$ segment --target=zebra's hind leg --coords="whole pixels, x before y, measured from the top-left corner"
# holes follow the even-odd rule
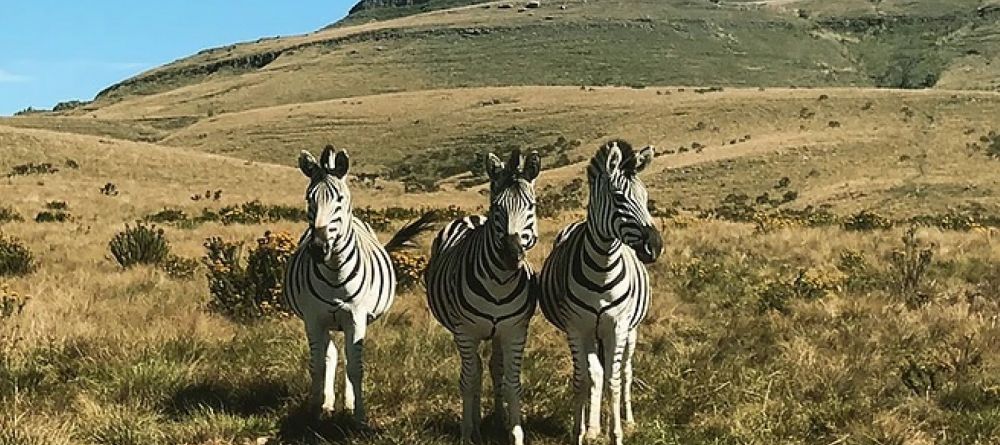
[[[505,333],[502,337],[501,346],[503,350],[503,393],[507,406],[507,417],[509,424],[510,435],[513,445],[524,445],[524,433],[522,425],[521,401],[520,399],[522,391],[520,376],[523,353],[527,334],[525,325],[524,329],[515,328],[513,332]]]
[[[630,428],[635,425],[635,420],[632,405],[632,396],[631,398],[633,379],[633,375],[632,358],[634,354],[637,337],[637,328],[630,330],[623,355],[623,364],[624,368],[623,373],[623,383],[622,402],[624,406],[625,427]]]
[[[359,316],[354,316],[348,323],[343,323],[345,336],[345,351],[347,371],[346,375],[355,397],[353,411],[355,421],[363,425],[367,423],[362,386],[364,369],[364,343],[366,332],[367,315],[363,314]]]
[[[588,352],[587,341],[580,336],[570,334],[568,338],[573,363],[574,417],[573,433],[575,437],[577,445],[583,445],[587,431],[586,424],[590,386],[588,370]]]
[[[480,340],[463,336],[456,336],[455,341],[462,361],[460,383],[460,389],[463,401],[463,411],[461,429],[462,441],[466,443],[481,443],[482,439],[480,430],[481,416],[482,363],[478,349]]]
[[[629,332],[621,332],[604,339],[602,356],[604,361],[605,374],[610,393],[611,405],[611,416],[610,437],[612,445],[623,445],[623,431],[621,413],[622,394],[621,389],[622,357],[628,338]]]
[[[507,416],[504,400],[503,388],[504,376],[504,370],[503,359],[505,352],[499,335],[495,335],[492,340],[492,345],[490,357],[490,373],[493,385],[494,407],[493,407],[498,428],[506,428]]]
[[[330,340],[330,334],[325,324],[318,322],[306,322],[306,331],[310,352],[311,389],[310,394],[310,404],[314,410],[318,409],[321,413],[328,414],[333,411],[334,397],[334,389],[332,384],[336,363],[336,348]]]

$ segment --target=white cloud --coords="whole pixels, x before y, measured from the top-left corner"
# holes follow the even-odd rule
[[[12,83],[25,82],[30,80],[29,77],[16,74],[12,73],[0,68],[0,83]]]

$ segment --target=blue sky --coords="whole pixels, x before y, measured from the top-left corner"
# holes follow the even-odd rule
[[[175,0],[148,2],[116,0],[33,0],[29,1],[4,1],[0,13],[4,17],[0,21],[0,115],[9,115],[25,107],[50,108],[57,102],[74,99],[89,100],[101,89],[143,71],[192,54],[202,49],[269,36],[299,34],[316,30],[343,17],[353,4],[354,0],[297,0],[293,1],[261,0]]]

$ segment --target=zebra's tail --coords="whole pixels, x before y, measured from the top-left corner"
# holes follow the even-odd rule
[[[412,240],[413,238],[422,232],[434,229],[432,225],[436,218],[436,213],[432,211],[424,214],[417,219],[409,223],[400,229],[384,247],[387,252],[397,251],[409,247],[416,247]]]

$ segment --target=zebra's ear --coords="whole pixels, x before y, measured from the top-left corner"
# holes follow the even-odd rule
[[[307,177],[312,178],[319,168],[320,168],[315,158],[312,154],[307,151],[300,151],[299,162],[299,167],[303,174]]]
[[[337,152],[335,156],[334,167],[328,172],[331,174],[341,179],[345,177],[349,169],[350,165],[350,160],[347,151],[343,150],[344,151]]]
[[[539,174],[541,167],[540,156],[537,151],[532,151],[526,158],[522,176],[529,181],[534,181]]]
[[[653,160],[655,156],[655,148],[652,146],[647,146],[640,151],[636,156],[636,166],[635,170],[637,174],[640,172],[650,164]]]
[[[607,154],[606,161],[605,170],[608,175],[612,175],[618,172],[621,166],[622,160],[622,154],[620,149],[617,144],[612,144],[611,148],[609,149]]]
[[[488,154],[488,158],[486,164],[486,171],[490,179],[494,181],[502,177],[505,168],[504,163],[492,152]]]
[[[326,170],[327,172],[331,172],[335,167],[335,163],[334,158],[335,148],[331,145],[327,144],[324,148],[321,155],[320,162],[320,166]]]

